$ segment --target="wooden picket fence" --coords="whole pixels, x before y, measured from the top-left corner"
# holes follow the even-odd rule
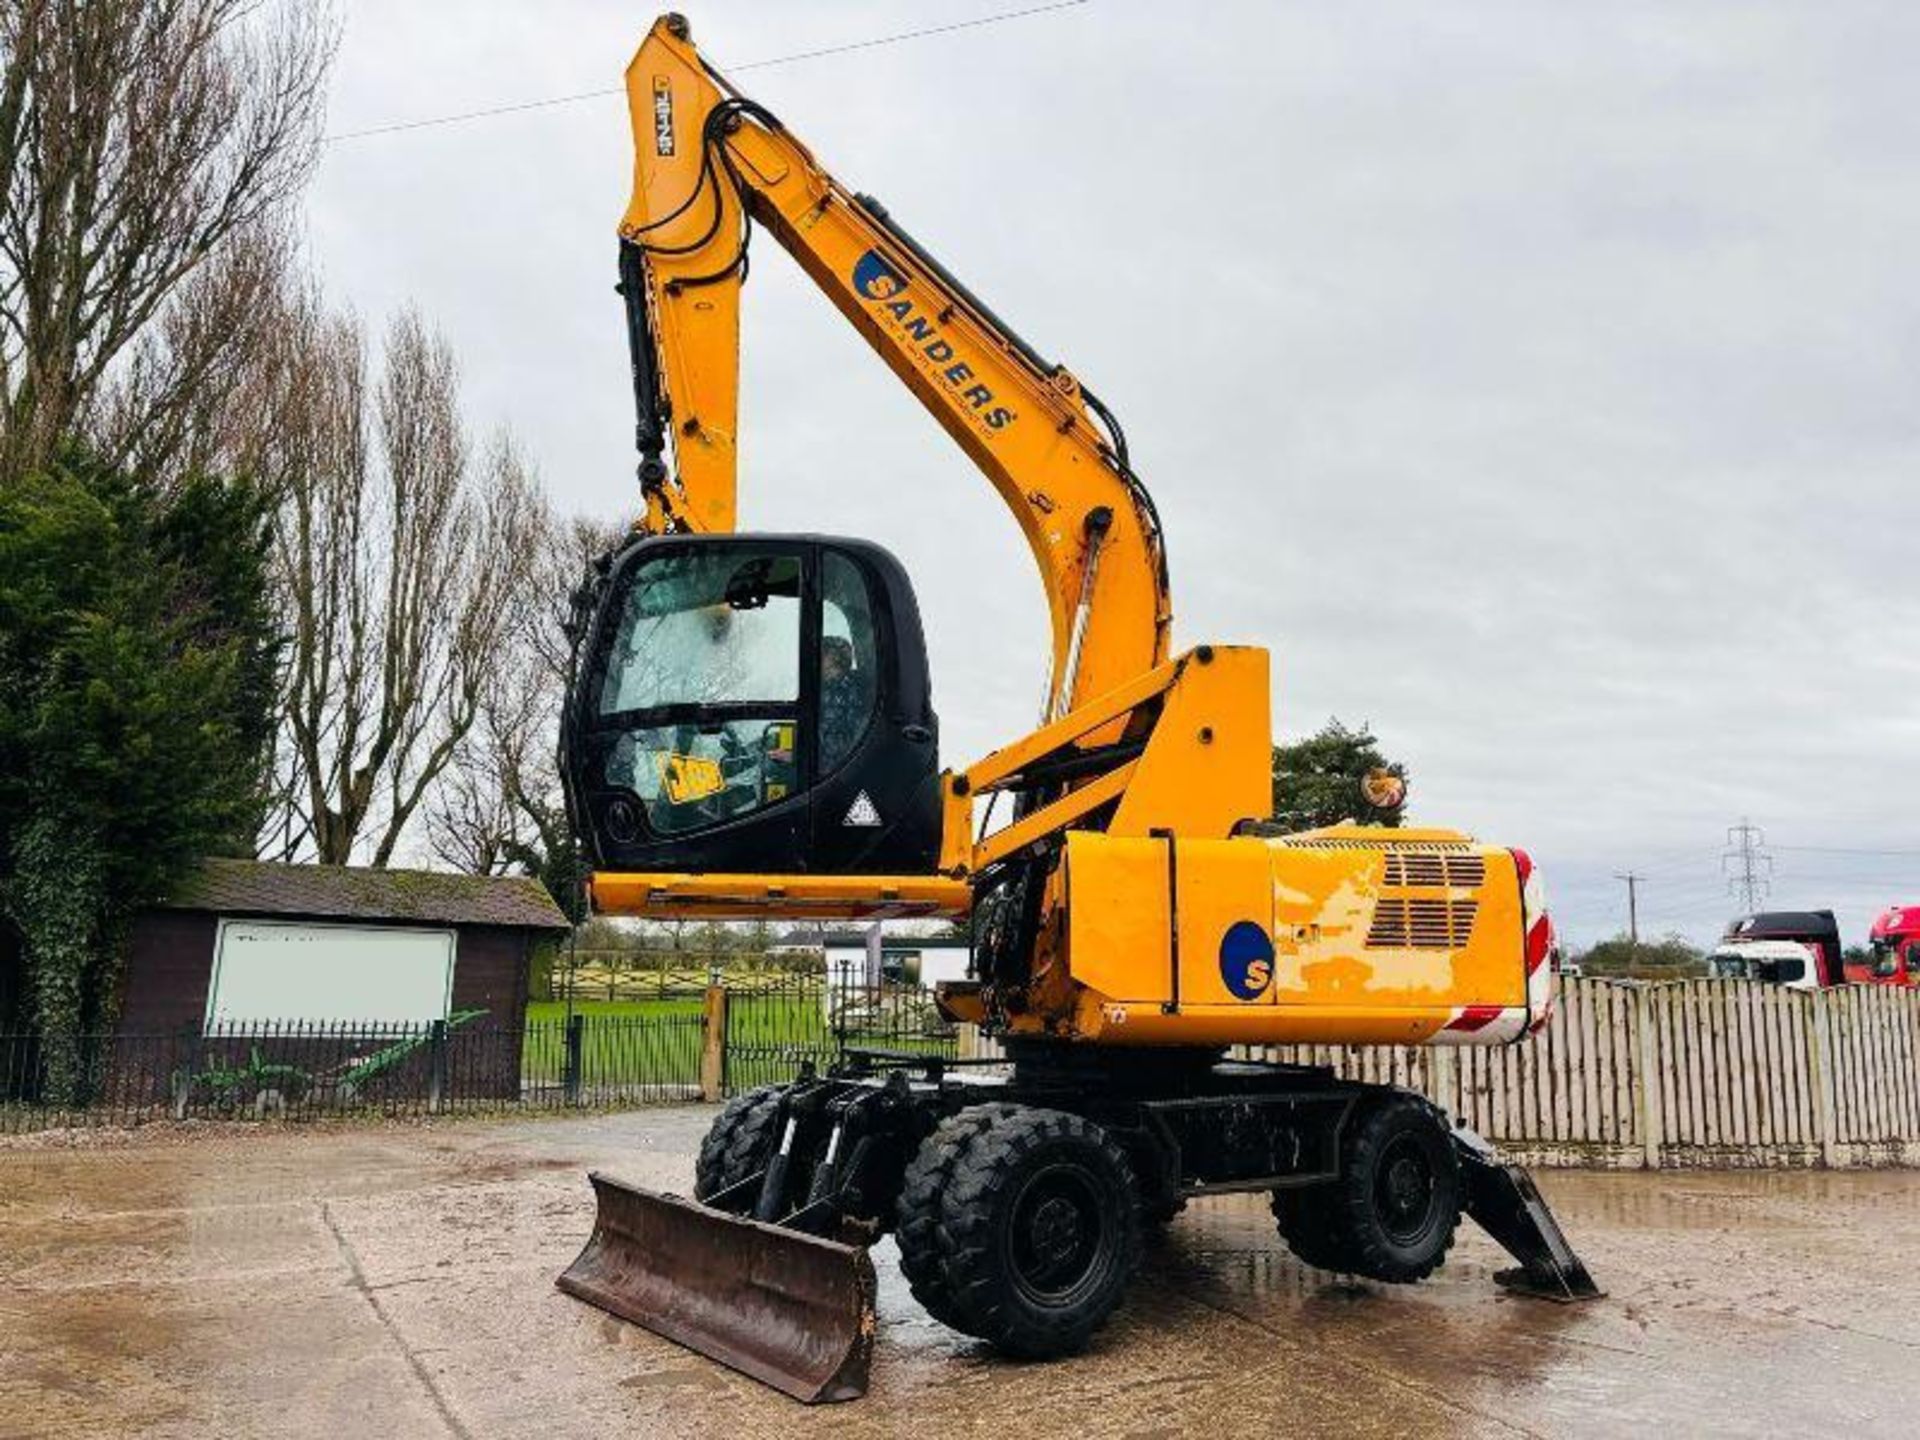
[[[1920,1165],[1920,990],[1854,985],[1819,991],[1790,990],[1756,981],[1725,979],[1638,983],[1579,977],[1559,982],[1554,1017],[1539,1035],[1517,1044],[1491,1047],[1270,1047],[1248,1053],[1278,1061],[1331,1066],[1347,1077],[1419,1090],[1516,1159],[1532,1165],[1658,1168],[1830,1167]]]

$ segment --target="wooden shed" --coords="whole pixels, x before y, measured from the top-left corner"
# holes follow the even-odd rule
[[[532,948],[542,938],[566,931],[567,921],[542,885],[534,879],[213,859],[171,900],[136,917],[121,986],[120,1033],[160,1033],[212,1023],[232,1026],[252,1020],[425,1022],[460,1011],[484,1010],[490,1026],[519,1028],[524,1023]],[[266,1014],[258,1007],[282,995],[293,1013]]]

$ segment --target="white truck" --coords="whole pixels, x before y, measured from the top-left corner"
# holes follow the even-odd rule
[[[1714,978],[1755,979],[1789,988],[1811,990],[1820,988],[1818,954],[1809,944],[1784,939],[1726,940],[1709,955],[1709,973]]]

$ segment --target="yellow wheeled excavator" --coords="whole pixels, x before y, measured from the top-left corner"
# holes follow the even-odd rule
[[[1389,1282],[1419,1281],[1441,1265],[1464,1212],[1519,1260],[1506,1284],[1568,1300],[1598,1293],[1527,1177],[1420,1095],[1311,1067],[1225,1059],[1230,1048],[1296,1043],[1485,1045],[1521,1042],[1548,1017],[1550,925],[1529,857],[1446,830],[1345,825],[1288,835],[1270,826],[1269,656],[1255,647],[1202,644],[1174,651],[1166,537],[1115,417],[1073,373],[1043,357],[870,197],[850,192],[774,117],[701,59],[680,16],[656,22],[626,73],[636,164],[618,251],[635,390],[643,517],[579,594],[564,742],[570,808],[593,861],[591,900],[601,913],[674,918],[972,916],[972,978],[939,990],[942,1012],[1001,1040],[1008,1063],[994,1067],[872,1050],[727,1103],[702,1147],[691,1201],[596,1174],[597,1223],[561,1287],[810,1402],[863,1393],[876,1318],[868,1242],[891,1231],[914,1296],[936,1319],[1018,1356],[1051,1357],[1082,1348],[1118,1303],[1141,1254],[1142,1232],[1197,1195],[1270,1191],[1280,1236],[1308,1264]],[[1053,642],[1047,701],[1037,729],[965,769],[943,769],[921,626],[908,574],[880,545],[836,536],[735,531],[739,300],[755,228],[770,232],[986,476],[1021,528],[1043,580]]]

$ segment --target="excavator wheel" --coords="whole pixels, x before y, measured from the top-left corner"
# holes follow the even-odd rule
[[[942,1121],[920,1146],[906,1168],[896,1211],[896,1235],[902,1272],[914,1297],[934,1320],[957,1329],[960,1323],[947,1287],[939,1237],[943,1199],[952,1181],[954,1168],[970,1140],[988,1124],[993,1113],[1017,1109],[1006,1104],[969,1108]]]
[[[1355,1111],[1342,1143],[1342,1176],[1330,1185],[1302,1193],[1309,1214],[1318,1208],[1323,1234],[1304,1243],[1331,1262],[1323,1266],[1390,1283],[1414,1283],[1438,1270],[1451,1246],[1463,1207],[1464,1187],[1451,1132],[1442,1115],[1426,1103],[1410,1095],[1393,1094]],[[1310,1224],[1302,1227],[1303,1237],[1314,1233]],[[1302,1253],[1311,1265],[1324,1263]]]
[[[1334,1186],[1326,1185],[1304,1188],[1289,1188],[1272,1192],[1271,1206],[1280,1234],[1293,1254],[1304,1264],[1313,1268],[1340,1273],[1350,1272],[1353,1268],[1332,1233],[1329,1222],[1330,1203],[1334,1197]]]
[[[901,1226],[902,1253],[915,1252],[911,1266],[935,1277],[928,1287],[951,1326],[1022,1358],[1046,1358],[1079,1352],[1116,1308],[1141,1258],[1142,1246],[1138,1190],[1125,1152],[1100,1126],[1079,1116],[1042,1108],[996,1105],[981,1108],[973,1125],[938,1129],[926,1144],[952,1153],[934,1162],[947,1174],[931,1254],[922,1231]]]
[[[702,1143],[696,1163],[695,1197],[703,1201],[765,1169],[778,1137],[775,1132],[782,1086],[770,1085],[747,1091],[728,1101],[714,1121]]]
[[[1164,1192],[1156,1198],[1143,1202],[1141,1214],[1142,1222],[1150,1231],[1157,1232],[1170,1225],[1187,1207],[1187,1197],[1176,1192]]]

